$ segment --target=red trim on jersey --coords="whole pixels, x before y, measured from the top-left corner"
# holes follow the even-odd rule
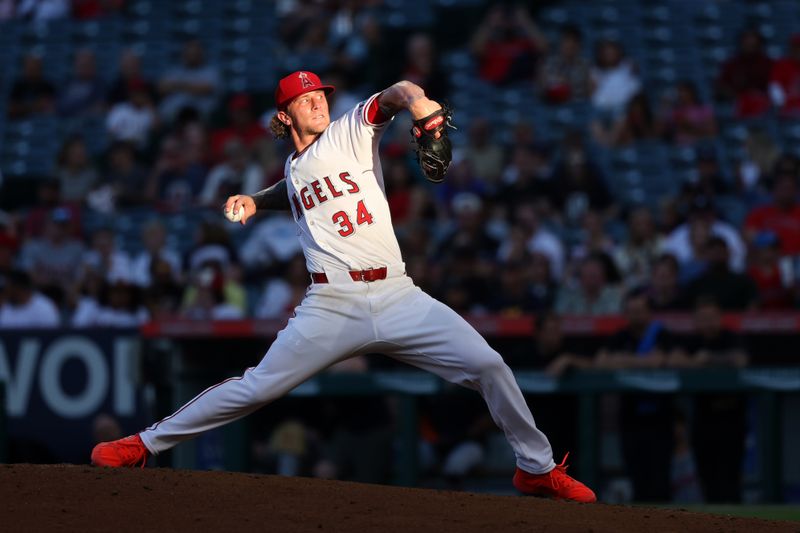
[[[386,123],[391,117],[384,114],[379,105],[378,100],[381,94],[378,94],[365,104],[364,109],[363,118],[366,123],[371,126],[380,126]]]

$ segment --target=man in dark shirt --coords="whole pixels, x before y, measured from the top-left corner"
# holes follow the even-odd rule
[[[27,54],[23,61],[22,76],[13,84],[9,98],[8,115],[9,119],[24,119],[34,115],[51,114],[55,111],[56,92],[54,86],[44,78],[42,70],[42,58],[33,54]]]
[[[745,275],[731,271],[729,264],[729,253],[728,246],[725,240],[718,236],[711,236],[706,246],[708,261],[705,271],[701,274],[689,285],[687,293],[691,298],[704,297],[710,297],[717,301],[722,309],[742,311],[755,306],[757,302],[757,289],[752,279]]]
[[[635,501],[667,501],[671,498],[670,481],[670,470],[673,436],[673,414],[672,399],[653,395],[627,394],[621,397],[620,423],[623,455],[629,475],[633,483]],[[636,368],[659,368],[666,362],[674,344],[673,335],[658,321],[652,319],[646,292],[637,290],[630,293],[625,298],[624,311],[628,324],[609,339],[605,347],[598,352],[594,362],[597,367],[618,370]]]
[[[692,438],[698,472],[706,501],[716,503],[736,503],[741,501],[742,475],[742,463],[746,430],[746,400],[741,394],[726,393],[697,394],[694,403]],[[681,357],[683,366],[695,368],[712,367],[744,367],[748,359],[741,337],[735,333],[723,327],[721,308],[713,298],[703,297],[696,302],[694,317],[694,333],[685,337],[679,341],[684,353]]]

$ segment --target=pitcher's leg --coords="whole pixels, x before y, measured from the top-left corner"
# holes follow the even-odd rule
[[[241,418],[287,393],[293,388],[342,357],[343,353],[331,346],[325,349],[309,341],[297,331],[296,325],[290,323],[278,336],[258,366],[247,369],[241,377],[230,378],[205,390],[170,416],[142,431],[139,435],[149,451],[155,455],[201,433]]]
[[[379,328],[380,335],[398,346],[398,350],[389,355],[436,374],[447,380],[479,391],[487,403],[492,418],[505,434],[516,455],[518,467],[532,473],[543,473],[552,470],[555,465],[549,440],[536,426],[532,415],[512,373],[501,357],[467,322],[451,309],[417,289],[401,302],[387,309],[381,317]]]

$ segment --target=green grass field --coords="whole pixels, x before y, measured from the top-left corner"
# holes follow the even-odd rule
[[[685,509],[692,512],[716,514],[778,520],[800,521],[800,505],[665,505],[664,507]]]

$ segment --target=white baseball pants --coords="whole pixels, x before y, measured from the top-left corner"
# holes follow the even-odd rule
[[[199,434],[240,418],[279,398],[304,381],[332,364],[355,355],[367,353],[382,353],[433,373],[451,382],[477,390],[485,400],[495,423],[503,430],[516,455],[518,467],[532,473],[544,473],[555,467],[551,447],[545,435],[538,429],[512,373],[499,354],[459,315],[415,286],[410,278],[402,274],[387,279],[368,283],[339,278],[327,284],[312,284],[296,314],[279,334],[258,366],[247,369],[241,377],[231,378],[207,389],[174,413],[139,434],[150,453],[157,454]]]

